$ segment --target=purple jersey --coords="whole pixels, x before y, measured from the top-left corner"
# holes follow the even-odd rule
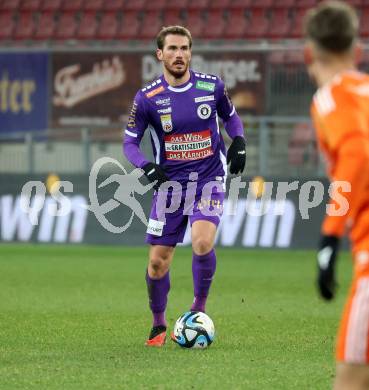
[[[136,94],[125,133],[124,142],[125,155],[132,164],[138,167],[144,166],[148,161],[139,149],[139,145],[146,128],[149,128],[156,163],[164,169],[169,179],[187,183],[190,172],[197,172],[199,182],[207,179],[212,180],[226,174],[226,162],[224,142],[219,130],[218,118],[221,118],[230,137],[243,136],[243,126],[228,95],[223,82],[215,76],[202,74],[191,71],[189,81],[181,86],[173,87],[168,84],[163,76],[141,90]]]

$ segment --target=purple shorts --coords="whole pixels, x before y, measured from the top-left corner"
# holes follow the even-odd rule
[[[170,191],[167,196],[161,195],[157,192],[154,194],[146,238],[146,243],[154,245],[175,246],[183,241],[189,219],[191,225],[198,220],[203,220],[213,222],[217,227],[223,212],[223,204],[225,193],[220,186],[212,188],[208,186],[203,192],[204,186],[201,186],[192,197],[186,195],[186,191],[184,190],[176,194]],[[164,218],[163,207],[164,203],[167,211]],[[171,205],[179,205],[179,207],[174,206],[172,211],[169,210]]]

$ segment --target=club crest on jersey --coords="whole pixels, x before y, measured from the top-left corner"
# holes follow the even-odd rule
[[[211,114],[211,109],[210,105],[206,104],[201,104],[197,109],[197,114],[201,119],[205,119],[204,120],[209,118]]]
[[[172,119],[170,114],[166,114],[168,115],[161,115],[160,118],[162,127],[164,132],[168,133],[169,132],[173,130]]]

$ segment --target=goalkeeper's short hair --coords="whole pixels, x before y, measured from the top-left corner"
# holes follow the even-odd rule
[[[359,25],[358,17],[353,7],[342,1],[327,1],[320,4],[316,7],[307,12],[304,22],[304,30],[306,38],[312,41],[320,48],[331,53],[340,54],[346,52],[351,49],[358,35]]]

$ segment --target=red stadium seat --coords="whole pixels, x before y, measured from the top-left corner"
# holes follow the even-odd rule
[[[149,39],[151,40],[155,38],[158,32],[161,28],[163,24],[162,22],[161,13],[157,11],[149,11],[151,12],[146,12],[142,23],[141,28],[139,35],[139,38],[144,40]]]
[[[186,27],[190,30],[193,37],[196,38],[201,38],[204,28],[205,23],[204,21],[203,14],[201,10],[191,10],[193,11],[189,11],[185,22],[185,27]]]
[[[228,7],[231,1],[232,0],[212,0],[209,5],[209,9],[213,9],[226,10]]]
[[[166,6],[166,10],[172,10],[187,9],[188,7],[188,0],[184,0],[180,1],[169,1]]]
[[[295,0],[274,0],[273,3],[273,8],[293,8],[295,3]]]
[[[252,5],[253,1],[254,0],[231,0],[230,4],[229,5],[229,9],[238,9],[249,10]]]
[[[18,15],[18,20],[15,31],[14,36],[14,38],[19,40],[32,39],[33,36],[35,32],[35,22],[32,13],[26,12],[27,13],[22,13]]]
[[[104,1],[103,4],[103,11],[123,11],[124,7],[125,0],[110,0],[108,1]]]
[[[298,9],[293,18],[293,19],[290,32],[290,37],[293,38],[299,38],[302,36],[303,28],[303,22],[306,11],[306,9]]]
[[[20,0],[3,0],[1,4],[0,5],[0,10],[3,11],[17,11],[19,8],[20,4]]]
[[[251,16],[250,23],[248,27],[246,32],[246,36],[249,38],[253,38],[258,39],[266,38],[268,29],[269,27],[269,21],[267,17],[266,11],[263,9],[254,9]]]
[[[270,38],[287,38],[289,34],[291,27],[291,20],[288,14],[289,10],[286,8],[281,8],[273,10],[272,17],[270,22],[269,29],[267,36]]]
[[[41,7],[41,0],[23,0],[21,4],[20,9],[22,11],[33,11],[31,12],[38,11]]]
[[[361,37],[365,38],[369,37],[369,8],[366,8],[362,10],[360,20],[361,20],[359,33]]]
[[[226,23],[223,12],[222,10],[212,10],[214,11],[209,11],[206,22],[206,26],[208,26],[204,29],[203,36],[204,38],[209,39],[218,39],[222,38],[226,25]]]
[[[150,1],[146,2],[145,9],[145,11],[152,11],[156,10],[157,11],[164,10],[166,6],[167,2],[167,0],[157,0],[153,1]]]
[[[102,16],[97,34],[97,39],[102,39],[111,40],[115,38],[118,32],[119,24],[117,19],[116,14],[111,12],[112,13],[104,13]]]
[[[84,0],[63,0],[61,8],[62,11],[66,11],[73,12],[81,10],[83,7]]]
[[[83,7],[85,11],[100,11],[103,7],[104,1],[102,0],[88,0],[84,3]],[[106,1],[106,3],[109,3],[111,1]]]
[[[225,29],[224,34],[224,38],[229,39],[240,39],[245,36],[246,29],[248,25],[248,20],[245,15],[243,10],[234,9],[230,11],[228,17],[228,22]]]
[[[4,12],[0,13],[0,40],[8,40],[12,38],[15,27],[14,15],[10,12]]]
[[[78,27],[77,22],[74,13],[67,12],[61,14],[58,23],[55,34],[55,38],[58,39],[62,40],[73,39],[76,37],[77,25]]]
[[[363,1],[365,4],[365,0],[346,0],[346,2],[347,2],[353,6],[358,8],[362,6],[361,5],[363,4]]]
[[[139,19],[139,13],[137,12],[132,11],[130,12],[125,12],[123,15],[123,20],[119,29],[118,28],[117,38],[125,40],[130,39],[138,39],[139,30],[140,30],[141,23]]]
[[[187,8],[190,10],[203,10],[208,9],[208,6],[209,0],[189,0],[188,3]]]
[[[85,13],[84,13],[79,25],[77,34],[77,38],[80,39],[86,40],[90,40],[94,39],[97,33],[98,25],[98,24],[95,12],[87,12]]]
[[[166,10],[163,16],[163,24],[164,26],[177,25],[182,25],[183,23],[183,19],[180,11],[175,9],[170,9],[172,10]]]
[[[269,8],[273,6],[274,4],[274,0],[258,0],[252,4],[252,8],[254,9],[261,8]]]
[[[137,11],[144,10],[145,8],[146,0],[126,0],[125,4],[124,5],[124,11]]]
[[[296,0],[294,6],[300,8],[310,8],[315,6],[317,2],[317,0]]]
[[[51,39],[54,35],[56,27],[56,23],[54,13],[50,12],[45,12],[40,14],[36,30],[34,37],[34,39],[43,40]]]
[[[44,0],[41,6],[41,9],[45,11],[56,11],[60,9],[62,1],[60,0]]]

